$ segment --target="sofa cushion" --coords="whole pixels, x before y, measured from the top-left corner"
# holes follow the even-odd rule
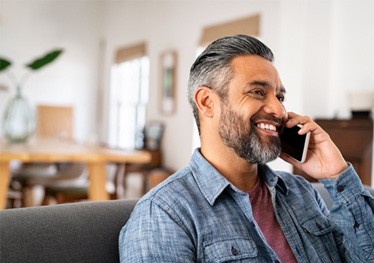
[[[127,221],[135,205],[137,200],[114,200],[112,201],[103,201],[87,202],[48,206],[15,209],[11,209],[0,211],[0,262],[119,262],[118,245],[118,236],[121,228]]]

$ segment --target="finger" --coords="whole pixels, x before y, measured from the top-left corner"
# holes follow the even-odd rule
[[[285,126],[289,128],[290,128],[298,124],[299,123],[299,119],[301,116],[293,112],[288,112],[288,119],[285,123]]]
[[[302,116],[292,112],[289,112],[289,118],[287,122],[285,124],[286,127],[290,128],[295,126],[299,124],[302,126],[309,123],[313,123],[313,121],[307,116]],[[306,130],[305,134],[307,132]],[[303,132],[304,134],[304,129]]]
[[[299,115],[294,112],[288,112],[288,116],[289,118],[293,118],[299,116]]]
[[[298,132],[298,134],[302,135],[307,133],[310,132],[314,132],[319,128],[318,124],[317,124],[313,121],[310,120],[303,124],[302,125],[301,129]]]

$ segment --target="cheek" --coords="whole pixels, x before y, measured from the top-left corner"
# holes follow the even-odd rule
[[[247,106],[242,108],[241,111],[241,115],[242,115],[244,119],[249,120],[253,118],[255,116],[261,112],[261,108],[262,108],[261,104],[257,102],[252,102],[254,103],[247,104]]]

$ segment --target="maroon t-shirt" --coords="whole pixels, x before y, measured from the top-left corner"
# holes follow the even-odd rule
[[[295,257],[280,227],[275,215],[274,208],[272,204],[270,191],[269,190],[261,178],[260,177],[255,186],[250,193],[250,200],[252,207],[252,211],[253,215],[263,234],[266,240],[270,246],[275,252],[279,258],[283,262],[297,262]]]

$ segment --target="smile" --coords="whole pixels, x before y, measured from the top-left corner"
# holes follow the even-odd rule
[[[258,123],[256,126],[261,129],[264,130],[277,131],[277,129],[275,125],[262,123]]]

